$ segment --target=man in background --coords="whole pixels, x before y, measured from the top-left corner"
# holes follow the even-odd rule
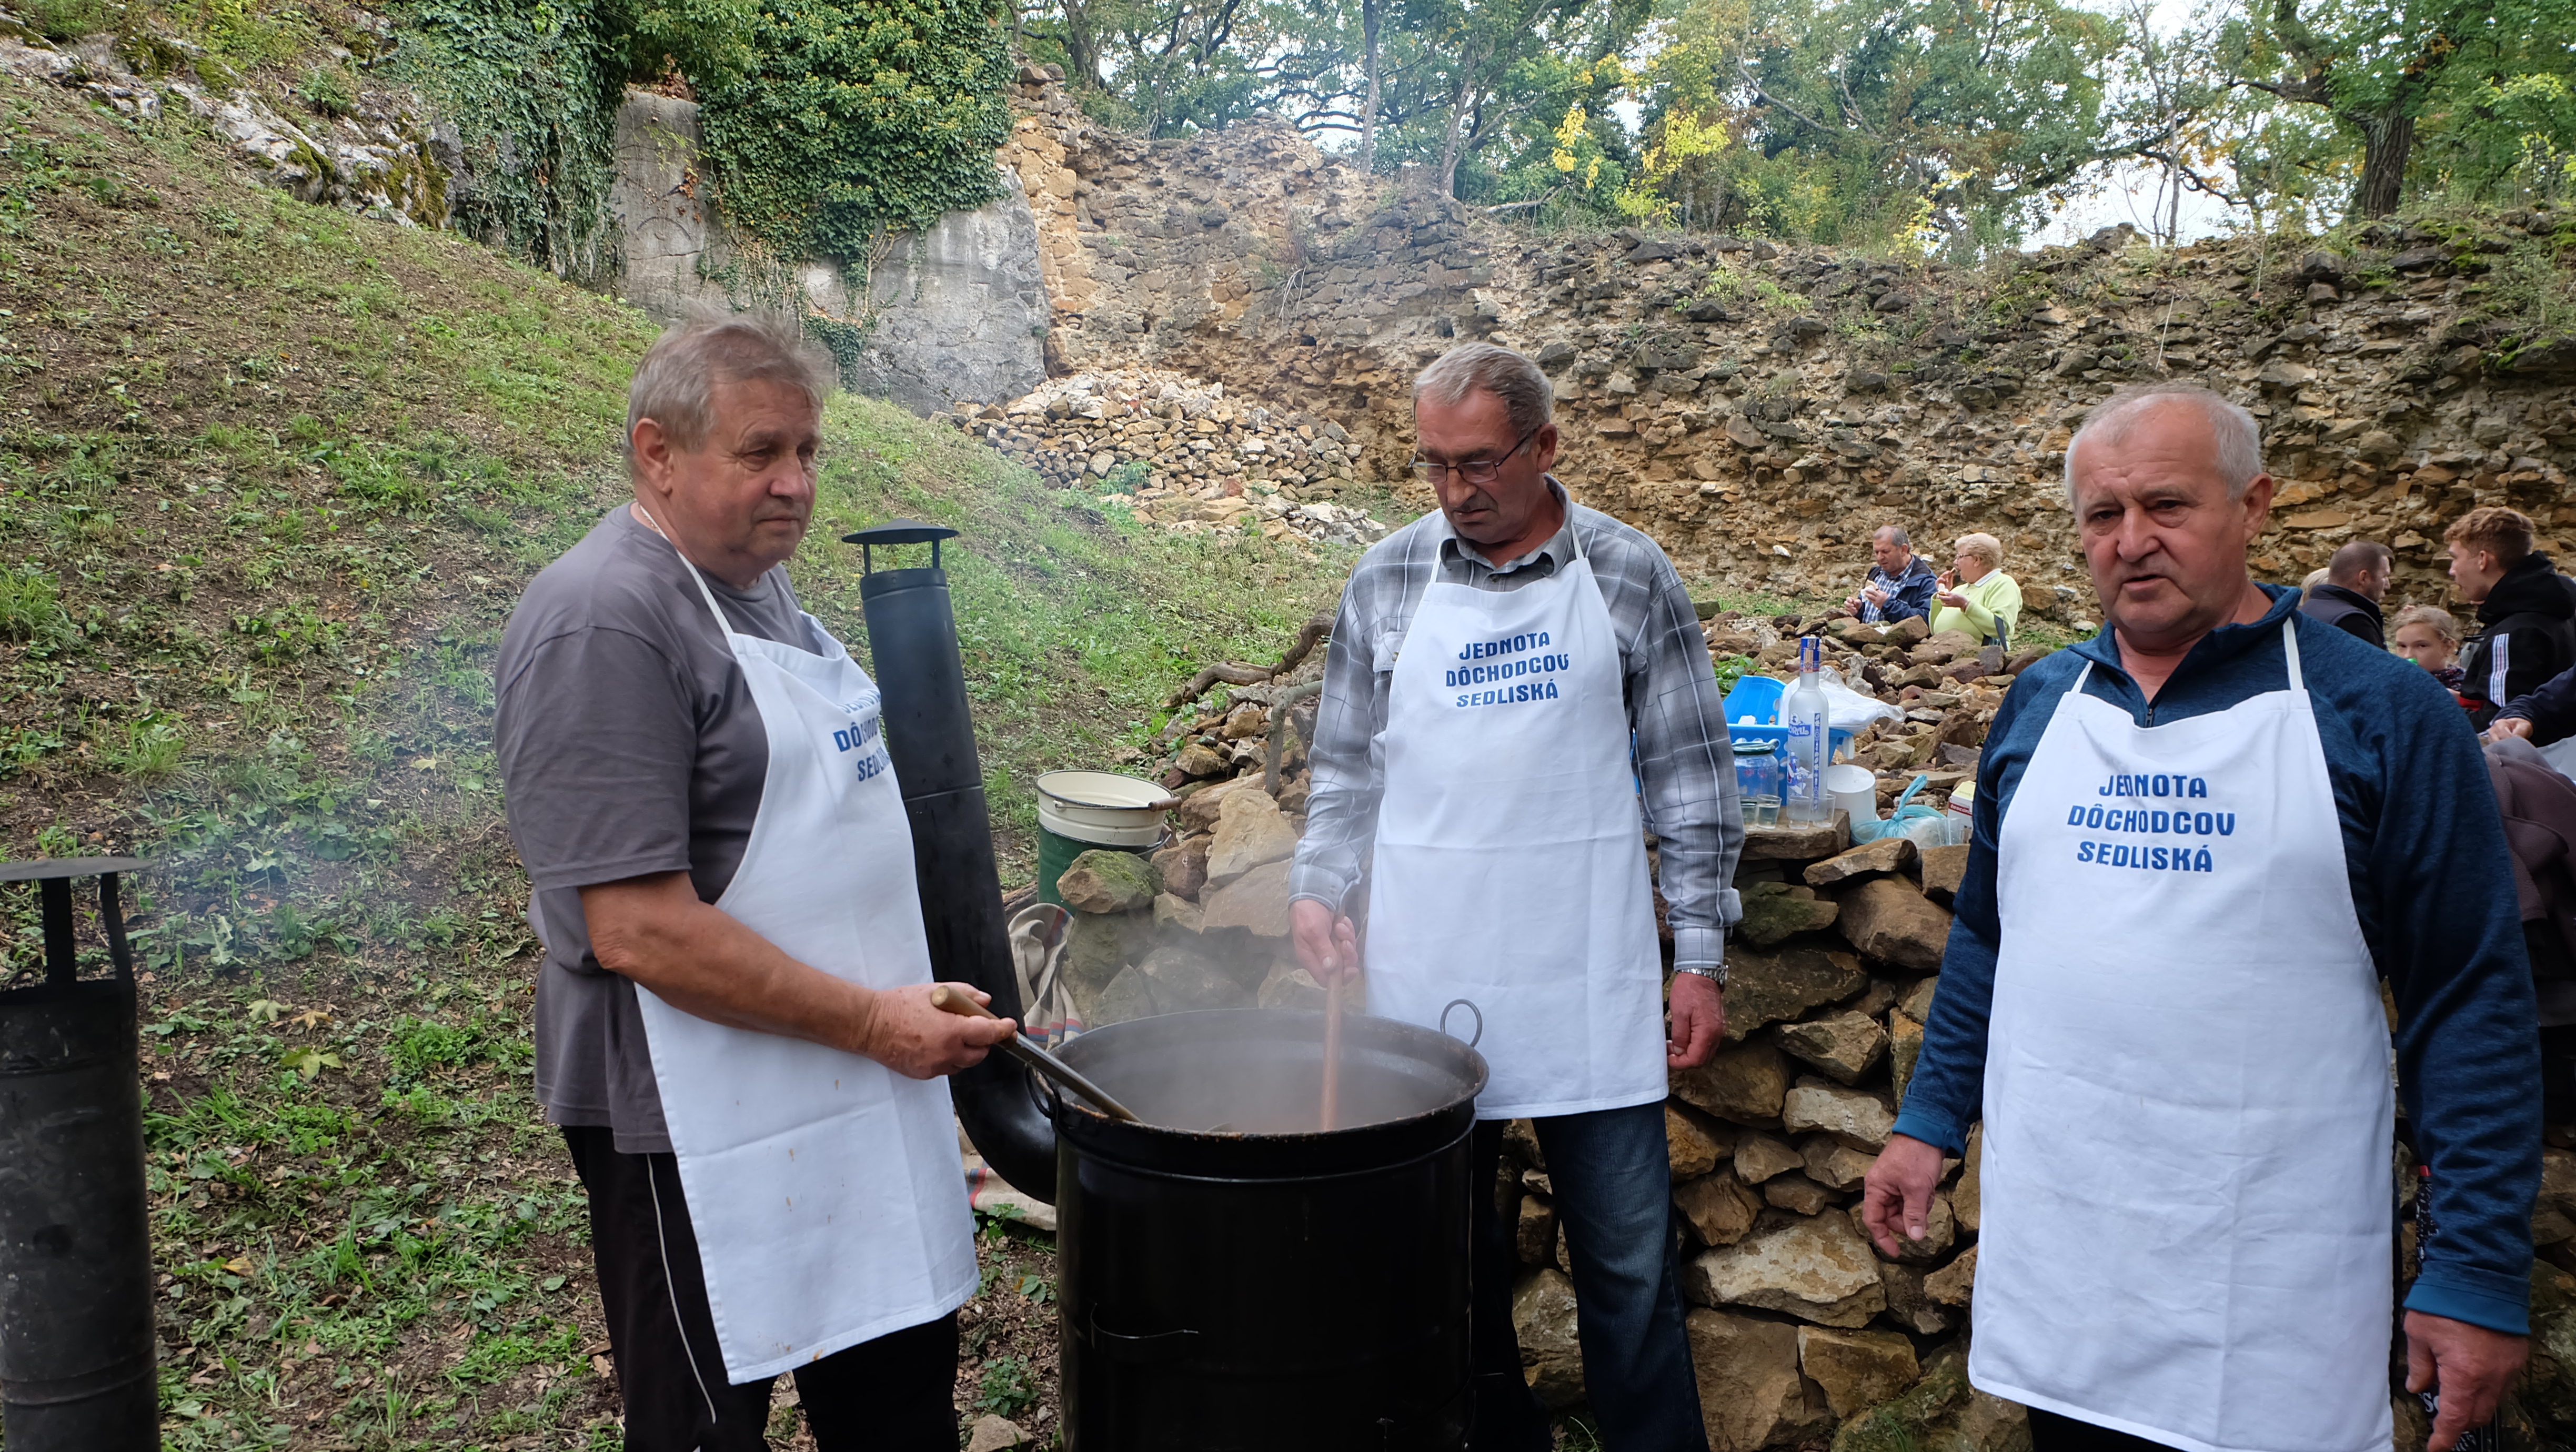
[[[1910,618],[1928,618],[1940,581],[1929,563],[1913,555],[1906,530],[1890,523],[1877,529],[1872,535],[1873,567],[1861,590],[1844,602],[1843,613],[1869,623],[1891,623]]]
[[[2329,562],[2327,581],[2306,592],[2298,608],[2309,617],[2342,630],[2380,649],[2386,646],[2380,602],[2388,588],[2393,557],[2388,547],[2375,541],[2356,540],[2339,547]]]
[[[2482,628],[2461,658],[2465,677],[2461,695],[2473,701],[2471,720],[2483,730],[2503,706],[2532,692],[2576,662],[2576,588],[2556,572],[2547,554],[2534,548],[2532,521],[2516,510],[2488,505],[2472,510],[2448,527],[2444,537],[2450,558],[2449,573],[2463,598],[2476,606]]]

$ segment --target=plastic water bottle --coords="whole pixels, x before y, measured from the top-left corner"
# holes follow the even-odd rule
[[[1799,677],[1782,702],[1781,717],[1787,736],[1782,816],[1794,822],[1820,822],[1830,819],[1831,805],[1825,785],[1825,768],[1828,764],[1829,723],[1828,704],[1820,674],[1823,664],[1820,638],[1809,636],[1799,640]]]

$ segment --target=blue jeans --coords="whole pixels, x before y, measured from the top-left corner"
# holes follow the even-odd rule
[[[1608,1452],[1708,1452],[1704,1424],[1685,1332],[1670,1207],[1670,1173],[1663,1104],[1659,1103],[1534,1120],[1571,1262],[1588,1401]],[[1474,1128],[1471,1186],[1475,1187],[1472,1328],[1477,1394],[1471,1452],[1527,1452],[1552,1445],[1544,1414],[1524,1378],[1510,1301],[1517,1272],[1516,1214],[1506,1215],[1494,1192],[1505,1122],[1480,1120]]]

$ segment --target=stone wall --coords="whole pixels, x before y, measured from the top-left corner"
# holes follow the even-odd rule
[[[975,211],[950,212],[928,233],[897,235],[864,273],[818,260],[769,265],[735,245],[709,207],[695,102],[631,91],[618,117],[616,181],[611,204],[624,263],[618,290],[657,318],[674,321],[693,305],[746,301],[784,288],[799,290],[816,316],[847,328],[842,364],[850,385],[925,413],[947,409],[955,400],[1015,397],[1045,379],[1042,345],[1048,318],[1035,219],[1011,172],[1006,196]]]
[[[2122,381],[2199,378],[2263,417],[2281,502],[2256,558],[2269,577],[2294,581],[2351,537],[2379,537],[2398,549],[2397,599],[2441,600],[2440,524],[2477,503],[2509,503],[2534,515],[2549,543],[2576,543],[2576,507],[2562,497],[2576,453],[2576,343],[2493,352],[2486,263],[2564,219],[2509,213],[2466,235],[2382,226],[2341,251],[2228,240],[2160,252],[2121,230],[1970,271],[1723,237],[1614,233],[1545,239],[1505,228],[1404,178],[1362,178],[1277,123],[1254,123],[1183,141],[1146,141],[1089,126],[1042,77],[1022,85],[1023,118],[1001,156],[1032,198],[1053,322],[1047,353],[1054,372],[1152,366],[1223,383],[1231,398],[1343,428],[1365,478],[1397,479],[1409,447],[1410,376],[1461,337],[1486,337],[1539,356],[1560,388],[1564,477],[1581,498],[1651,531],[1686,571],[1735,589],[1844,594],[1866,564],[1867,529],[1895,519],[1929,542],[1979,528],[1999,536],[2038,613],[2078,622],[2091,611],[2057,477],[2067,436],[2087,408]]]

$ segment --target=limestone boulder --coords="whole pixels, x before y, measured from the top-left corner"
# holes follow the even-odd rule
[[[1824,1134],[1810,1137],[1801,1144],[1800,1151],[1806,1175],[1838,1193],[1858,1190],[1877,1156],[1854,1149]]]
[[[1946,1331],[1956,1318],[1950,1309],[1932,1299],[1924,1287],[1928,1273],[1922,1268],[1882,1259],[1879,1268],[1889,1303],[1883,1317],[1907,1332],[1922,1336],[1934,1336]]]
[[[1098,914],[1125,913],[1149,907],[1162,888],[1158,873],[1148,859],[1130,852],[1096,848],[1079,854],[1057,880],[1057,890],[1067,907],[1075,911]]]
[[[1815,1326],[1798,1327],[1800,1370],[1823,1389],[1828,1406],[1836,1417],[1847,1419],[1912,1387],[1920,1372],[1912,1342],[1902,1333],[1877,1330],[1844,1330]]]
[[[1923,1284],[1925,1295],[1939,1305],[1961,1309],[1968,1307],[1971,1302],[1978,1249],[1972,1246],[1948,1265],[1926,1275]]]
[[[1259,791],[1239,791],[1229,794],[1222,803],[1207,856],[1206,884],[1219,890],[1258,867],[1290,858],[1296,850],[1297,832],[1271,797]]]
[[[1255,867],[1223,885],[1206,889],[1202,896],[1205,929],[1240,928],[1262,938],[1286,938],[1290,931],[1289,878],[1291,863],[1278,859]]]
[[[1809,1407],[1799,1363],[1795,1325],[1713,1309],[1691,1309],[1684,1326],[1695,1371],[1706,1435],[1712,1452],[1753,1452],[1765,1448],[1791,1446],[1831,1429],[1831,1411]]]
[[[1194,740],[1185,744],[1177,755],[1175,764],[1178,770],[1186,776],[1196,778],[1216,776],[1231,770],[1229,759],[1207,745]]]
[[[1160,875],[1166,892],[1183,898],[1195,900],[1206,880],[1207,853],[1211,838],[1203,834],[1184,839],[1153,853],[1150,860]]]
[[[1880,1063],[1888,1051],[1889,1035],[1873,1018],[1855,1010],[1783,1025],[1775,1037],[1785,1052],[1843,1084],[1852,1085]]]
[[[1125,969],[1149,953],[1156,940],[1154,919],[1148,913],[1075,914],[1071,925],[1062,968],[1079,997],[1085,994],[1099,994]]]
[[[1950,913],[1928,901],[1910,882],[1883,876],[1865,880],[1838,898],[1841,910],[1838,926],[1847,940],[1865,956],[1909,968],[1928,971],[1938,970],[1950,929]]]
[[[1819,897],[1812,888],[1777,882],[1748,884],[1741,892],[1742,915],[1736,925],[1737,940],[1764,949],[1802,933],[1831,928],[1840,913],[1839,904]]]
[[[1925,896],[1935,903],[1946,906],[1950,903],[1963,877],[1970,848],[1968,843],[1924,849],[1920,851],[1921,883]]]
[[[1678,1186],[1672,1192],[1672,1202],[1694,1239],[1706,1246],[1733,1245],[1742,1239],[1756,1224],[1763,1202],[1731,1172],[1719,1171]]]
[[[1840,1002],[1864,991],[1870,980],[1858,961],[1851,954],[1796,947],[1768,953],[1741,948],[1728,955],[1728,980],[1725,987],[1726,1041],[1740,1044],[1764,1025],[1799,1018],[1815,1009]]]
[[[1727,1157],[1734,1138],[1726,1126],[1668,1100],[1665,1109],[1670,1177],[1675,1184],[1709,1174]]]
[[[1326,1006],[1328,997],[1325,989],[1304,970],[1286,959],[1274,962],[1270,971],[1256,992],[1256,1005],[1263,1008],[1308,1009],[1320,1010]],[[1346,990],[1345,1010],[1351,1008]]]
[[[1156,895],[1152,907],[1152,919],[1157,929],[1163,932],[1196,935],[1204,932],[1204,909],[1196,902],[1169,892]]]
[[[1520,1200],[1515,1228],[1515,1248],[1519,1261],[1526,1265],[1542,1265],[1552,1261],[1557,1234],[1557,1218],[1550,1202],[1534,1195],[1523,1195]]]
[[[1669,1077],[1671,1092],[1693,1107],[1736,1124],[1761,1126],[1777,1122],[1789,1083],[1788,1064],[1778,1050],[1765,1042],[1722,1049],[1700,1067],[1672,1072]]]
[[[1576,1325],[1576,1300],[1573,1282],[1564,1272],[1550,1266],[1526,1274],[1512,1297],[1512,1313],[1522,1355],[1524,1372],[1535,1395],[1551,1410],[1564,1408],[1584,1399],[1583,1367]]]
[[[1820,1215],[1835,1205],[1838,1197],[1830,1190],[1798,1171],[1792,1171],[1767,1180],[1762,1187],[1763,1198],[1771,1206],[1803,1216]]]
[[[1921,1051],[1923,1039],[1923,1026],[1899,1009],[1891,1012],[1888,1022],[1888,1044],[1892,1086],[1896,1103],[1901,1107]]]
[[[1226,799],[1238,792],[1262,790],[1262,778],[1258,774],[1209,784],[1185,796],[1173,812],[1187,835],[1213,832]]]
[[[1156,1013],[1170,1013],[1252,1006],[1255,991],[1202,950],[1169,944],[1153,951],[1138,968],[1150,984]]]
[[[1812,862],[1831,856],[1849,844],[1849,819],[1846,813],[1836,812],[1830,821],[1814,823],[1781,822],[1775,825],[1747,827],[1740,860],[1746,862]]]
[[[1980,1209],[1980,1172],[1982,1140],[1982,1122],[1970,1126],[1958,1179],[1951,1192],[1954,1213],[1961,1229],[1973,1234],[1979,1229]]]
[[[1155,1005],[1151,978],[1139,967],[1127,967],[1117,975],[1099,995],[1092,1008],[1089,1022],[1096,1027],[1154,1016],[1160,1011]]]
[[[1813,1076],[1803,1078],[1784,1095],[1781,1123],[1792,1134],[1823,1133],[1853,1148],[1874,1153],[1884,1148],[1895,1119],[1892,1110],[1877,1094],[1847,1087]]]
[[[1916,843],[1902,836],[1882,838],[1856,846],[1804,868],[1803,877],[1809,886],[1824,887],[1867,876],[1900,872],[1914,865],[1917,858]]]
[[[1907,646],[1923,643],[1931,634],[1929,623],[1924,617],[1914,616],[1884,627],[1884,633],[1890,642]]]
[[[1706,1250],[1686,1263],[1685,1293],[1695,1305],[1738,1306],[1784,1312],[1813,1323],[1848,1328],[1862,1327],[1887,1304],[1874,1253],[1846,1216],[1831,1214],[1808,1218],[1798,1216],[1756,1231],[1738,1243]]]
[[[1900,1011],[1918,1022],[1927,1022],[1938,981],[1936,976],[1919,979],[1899,997],[1897,1006]]]
[[[1803,1168],[1804,1160],[1798,1151],[1782,1140],[1767,1134],[1752,1132],[1739,1136],[1734,1157],[1735,1171],[1746,1183],[1758,1185],[1778,1175]]]
[[[1013,1422],[1000,1416],[988,1414],[977,1418],[969,1428],[966,1452],[1001,1452],[1026,1445],[1029,1439],[1023,1429]]]

